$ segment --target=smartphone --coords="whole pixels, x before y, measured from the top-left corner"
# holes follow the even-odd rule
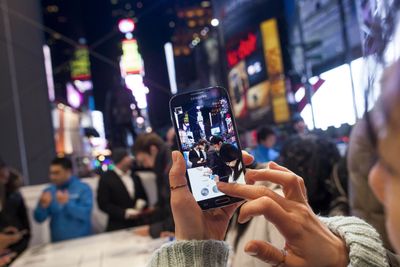
[[[179,94],[171,98],[170,103],[170,109],[171,117],[176,133],[179,149],[183,154],[186,164],[187,169],[186,174],[190,189],[195,199],[203,210],[207,210],[229,205],[242,200],[242,199],[228,196],[218,190],[216,183],[219,181],[233,183],[245,184],[245,167],[243,163],[241,149],[236,126],[232,110],[230,98],[226,90],[221,87],[213,87]]]

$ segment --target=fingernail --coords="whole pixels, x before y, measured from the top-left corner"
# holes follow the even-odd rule
[[[223,189],[226,185],[226,183],[224,182],[217,182],[217,188],[219,189]]]
[[[255,246],[251,245],[247,247],[245,252],[249,255],[252,256],[257,256],[258,252],[258,248]]]
[[[172,153],[172,157],[173,163],[175,163],[177,159],[177,153],[179,152],[173,151]]]

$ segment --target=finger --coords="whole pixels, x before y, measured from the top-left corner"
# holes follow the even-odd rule
[[[282,171],[286,172],[293,173],[293,172],[285,167],[280,165],[273,161],[270,161],[268,164],[268,168],[270,169]]]
[[[242,157],[244,165],[247,166],[252,164],[254,160],[254,157],[247,152],[246,151],[242,151]]]
[[[234,197],[250,200],[256,199],[265,196],[269,197],[280,204],[281,206],[285,206],[285,199],[281,196],[265,186],[259,185],[247,185],[219,182],[217,186],[219,190],[227,195]]]
[[[275,162],[270,162],[269,165],[270,169],[279,170],[284,171],[289,173],[293,173],[292,171],[280,165]],[[304,180],[302,179],[299,180],[300,186],[300,188],[302,192],[305,199],[307,200],[307,191],[304,182]]]
[[[169,174],[169,178],[170,186],[173,187],[187,184],[186,174],[186,170],[185,161],[181,153],[177,151],[173,151],[172,153],[172,157],[173,163]],[[172,192],[177,191],[175,192],[185,191],[189,191],[187,187],[182,187],[183,190],[172,190]]]
[[[172,154],[173,164],[170,171],[169,176],[169,181],[171,187],[181,186],[181,187],[171,190],[171,206],[174,213],[181,211],[179,210],[188,207],[192,208],[194,207],[199,208],[196,202],[187,185],[186,173],[186,168],[185,161],[181,153],[177,151],[173,151]],[[191,213],[184,210],[182,210],[188,214]],[[187,186],[182,186],[183,185]]]
[[[302,203],[306,203],[307,202],[303,192],[301,178],[295,174],[290,172],[268,169],[263,169],[261,170],[249,170],[246,174],[246,179],[253,182],[260,181],[269,181],[273,183],[281,185],[285,194],[286,198]]]
[[[266,242],[259,240],[252,240],[247,243],[244,249],[245,252],[250,255],[259,259],[264,262],[268,263],[272,265],[277,265],[283,262],[284,262],[285,258],[281,250]]]
[[[272,199],[265,196],[260,198],[250,201],[242,205],[239,215],[238,220],[239,223],[244,223],[248,221],[253,217],[262,215],[269,221],[275,225],[277,229],[281,232],[283,236],[287,237],[293,235],[296,228],[290,223],[291,219],[290,214],[286,211],[276,202]]]
[[[243,201],[237,203],[227,206],[228,207],[223,207],[222,209],[228,217],[229,218],[231,218],[237,209],[238,208],[243,204]]]

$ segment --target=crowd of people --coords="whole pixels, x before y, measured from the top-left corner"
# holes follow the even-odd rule
[[[178,149],[174,131],[169,131],[165,141],[155,133],[138,135],[132,148],[115,148],[112,152],[114,167],[100,176],[95,195],[90,187],[75,176],[71,160],[65,157],[57,157],[50,163],[49,172],[50,185],[41,194],[33,213],[34,220],[39,224],[49,219],[51,240],[55,242],[93,235],[91,219],[95,200],[100,210],[108,216],[105,231],[111,231],[134,227],[136,234],[154,237],[175,236],[175,226],[170,205],[170,188],[168,174],[172,165],[171,151]],[[306,177],[305,183],[309,189],[308,199],[311,206],[322,214],[328,214],[332,207],[332,195],[327,182],[339,157],[333,143],[327,140],[321,141],[318,137],[311,135],[297,135],[285,141],[285,144],[276,149],[280,133],[268,125],[257,130],[257,146],[247,149],[255,158],[250,168],[261,168],[271,161],[277,161]],[[2,209],[0,213],[0,224],[4,237],[0,234],[0,244],[4,239],[4,248],[11,253],[4,257],[17,256],[28,246],[30,235],[30,225],[23,198],[18,189],[22,185],[20,175],[1,161],[0,168],[1,180]],[[235,181],[243,170],[240,152],[237,146],[224,141],[223,137],[215,135],[206,140],[201,138],[186,154],[185,165],[189,168],[206,167],[211,171],[217,181]],[[151,205],[140,175],[140,170],[152,171],[156,175],[157,202]],[[236,229],[232,223],[231,236],[235,236],[234,244],[238,245],[248,232],[260,227],[259,223],[252,223]],[[277,230],[271,224],[265,226],[267,232],[279,237]],[[332,150],[332,155],[326,154],[326,161],[319,152]],[[282,188],[275,185],[265,184],[280,193]],[[319,161],[314,164],[314,159]]]
[[[277,266],[281,267],[308,266],[400,266],[400,258],[395,253],[400,253],[400,169],[397,163],[400,153],[400,59],[385,71],[381,84],[382,94],[373,110],[366,112],[364,116],[355,126],[350,137],[349,148],[345,156],[341,155],[334,140],[308,131],[303,119],[296,114],[292,119],[293,135],[282,139],[280,133],[268,124],[258,129],[256,136],[257,145],[240,152],[236,146],[215,135],[206,140],[198,140],[187,153],[171,152],[178,149],[173,130],[168,132],[165,141],[155,133],[138,135],[132,148],[113,148],[114,168],[101,175],[98,185],[96,200],[90,187],[74,175],[73,164],[68,158],[58,157],[51,161],[49,171],[50,185],[41,193],[34,211],[34,219],[39,223],[49,220],[52,243],[92,235],[91,215],[95,201],[108,218],[106,231],[135,227],[134,233],[153,237],[174,236],[177,241],[166,244],[154,253],[149,266],[227,266],[231,246],[235,255],[230,258],[232,266]],[[19,189],[22,185],[21,175],[0,158],[0,266],[6,266],[27,248],[32,234],[25,204]],[[200,207],[187,186],[186,169],[208,167],[217,178],[217,189],[231,196],[244,199],[244,202],[205,212]],[[152,172],[156,175],[157,201],[151,205],[149,196],[138,171],[144,169]],[[246,184],[226,183],[232,177],[233,181],[243,169],[242,162],[246,167]]]

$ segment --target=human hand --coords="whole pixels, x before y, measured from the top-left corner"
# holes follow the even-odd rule
[[[69,194],[67,190],[61,191],[62,190],[58,190],[56,194],[56,198],[58,203],[64,205],[62,204],[66,204],[69,200]]]
[[[47,192],[43,192],[40,199],[40,205],[44,208],[48,208],[50,205],[52,200],[52,196],[50,192],[46,191]]]
[[[147,237],[145,236],[150,236],[150,227],[149,225],[146,225],[138,227],[133,230],[133,233],[137,235]]]
[[[12,245],[19,242],[22,239],[23,235],[22,233],[18,232],[14,233],[0,233],[0,249],[4,249],[7,248]]]
[[[173,164],[169,176],[170,186],[173,187],[179,186],[179,187],[171,191],[171,204],[175,225],[175,234],[177,240],[205,240],[209,239],[222,240],[225,236],[228,227],[228,223],[237,207],[241,205],[238,203],[229,206],[208,211],[203,211],[194,198],[187,185],[187,180],[185,175],[186,169],[185,161],[181,153],[177,151],[172,152]],[[247,153],[243,151],[243,160],[246,165],[251,164],[254,158]]]
[[[5,228],[2,231],[2,233],[7,234],[15,234],[19,232],[19,231],[16,227],[12,226],[9,226]]]
[[[164,238],[168,237],[172,238],[175,237],[175,233],[173,232],[168,231],[164,231],[160,233],[160,238]]]
[[[5,255],[0,257],[0,267],[6,266],[11,262],[13,258],[15,258],[17,254],[15,252],[11,252]]]
[[[253,217],[261,215],[274,224],[286,240],[286,245],[283,252],[269,243],[261,240],[253,240],[248,242],[245,247],[245,251],[249,254],[271,264],[277,264],[281,267],[303,267],[317,266],[321,267],[336,266],[347,266],[349,262],[348,252],[344,241],[332,233],[318,218],[314,213],[308,204],[307,199],[306,190],[303,179],[285,168],[271,161],[267,169],[257,170],[249,170],[246,174],[246,181],[250,184],[246,185],[234,184],[218,183],[218,189],[228,195],[243,198],[248,200],[241,208],[238,219],[239,223],[245,223]],[[260,185],[251,185],[257,181],[268,181],[281,185],[285,196],[281,196],[264,186]]]

